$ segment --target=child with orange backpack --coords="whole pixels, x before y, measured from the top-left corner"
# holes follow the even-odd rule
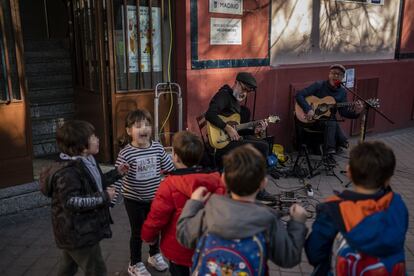
[[[406,275],[405,264],[404,245],[408,224],[408,211],[400,195],[391,191],[390,180],[394,172],[396,161],[393,151],[382,142],[366,142],[358,145],[351,150],[349,163],[347,167],[348,177],[352,180],[354,189],[353,191],[346,190],[332,197],[317,207],[317,215],[312,227],[312,231],[307,240],[305,250],[309,261],[315,268],[313,275],[355,275]]]

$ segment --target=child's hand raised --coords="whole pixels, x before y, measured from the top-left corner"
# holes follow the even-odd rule
[[[129,167],[128,163],[124,163],[120,164],[117,168],[117,170],[120,175],[124,175],[128,172],[129,168]]]
[[[305,209],[301,206],[297,204],[293,204],[290,208],[290,215],[292,218],[293,219],[299,222],[305,223],[304,222],[306,221],[307,217],[307,213]]]
[[[192,193],[191,198],[191,199],[203,202],[203,203],[207,200],[211,193],[204,187],[199,187]]]

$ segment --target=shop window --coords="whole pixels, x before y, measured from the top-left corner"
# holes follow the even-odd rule
[[[0,102],[7,102],[21,100],[21,94],[18,75],[15,51],[18,49],[15,49],[16,45],[14,37],[14,31],[9,1],[0,1],[0,72]]]
[[[170,10],[168,1],[156,0],[151,1],[133,0],[113,0],[114,31],[115,59],[117,91],[120,92],[154,89],[155,85],[160,82],[165,82],[169,77],[169,72],[170,64],[168,61],[171,55],[170,24],[169,12]]]

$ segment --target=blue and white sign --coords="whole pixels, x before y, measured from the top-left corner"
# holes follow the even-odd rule
[[[214,13],[235,14],[242,15],[243,13],[243,0],[209,0],[209,12]]]
[[[345,86],[348,88],[352,88],[354,87],[355,77],[355,68],[348,68],[350,69],[346,69],[346,71],[345,76],[343,81],[345,81]]]

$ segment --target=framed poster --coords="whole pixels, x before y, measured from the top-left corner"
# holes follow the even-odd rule
[[[352,88],[354,87],[355,79],[355,68],[348,68],[350,69],[346,69],[344,80],[345,82],[345,86],[348,88]]]
[[[152,28],[150,28],[149,7],[145,6],[140,6],[139,9],[140,29],[138,34],[137,27],[136,6],[127,5],[127,43],[129,67],[129,73],[144,72],[151,72],[151,53],[152,51],[153,71],[158,72],[162,71],[161,48],[161,11],[159,7],[152,7]],[[140,36],[140,53],[138,53],[138,35]],[[138,68],[138,55],[140,55],[141,63]],[[152,39],[150,40],[150,35]]]

